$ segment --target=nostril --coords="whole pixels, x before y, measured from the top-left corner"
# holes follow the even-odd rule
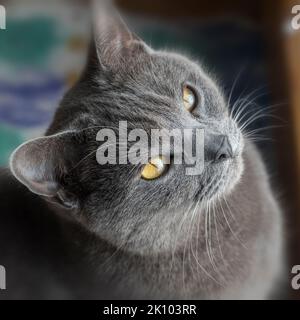
[[[225,161],[233,157],[233,154],[231,145],[227,136],[224,136],[219,149],[217,153],[216,152],[216,156],[215,160],[218,162]]]
[[[211,136],[206,136],[205,155],[205,160],[209,162],[221,162],[231,159],[229,158],[234,158],[234,154],[231,142],[230,141],[228,136],[224,135],[209,135]]]
[[[228,155],[224,153],[220,154],[217,158],[218,161],[220,161],[228,159]]]

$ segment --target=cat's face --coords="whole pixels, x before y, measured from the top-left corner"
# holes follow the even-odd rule
[[[122,26],[116,24],[108,33],[103,25],[97,35],[95,44],[92,48],[88,68],[80,81],[65,97],[48,132],[48,137],[35,140],[20,147],[12,156],[11,167],[16,177],[34,192],[49,197],[63,205],[72,207],[79,221],[102,238],[118,246],[126,244],[128,249],[133,251],[156,250],[167,248],[166,242],[172,242],[175,226],[181,223],[184,213],[198,203],[216,200],[230,191],[239,180],[243,169],[242,155],[243,145],[243,137],[235,122],[230,116],[227,105],[217,86],[199,65],[179,55],[154,51],[137,39]],[[152,179],[143,178],[144,164],[100,165],[96,159],[96,151],[99,146],[95,136],[100,128],[110,128],[116,132],[120,121],[127,121],[129,130],[139,128],[144,130],[150,135],[151,129],[178,129],[199,128],[204,129],[204,171],[199,175],[186,175],[186,164],[171,163]]]

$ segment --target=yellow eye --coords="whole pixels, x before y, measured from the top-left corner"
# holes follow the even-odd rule
[[[195,94],[192,89],[191,90],[188,86],[184,86],[183,91],[183,99],[184,105],[187,111],[192,112],[196,105],[196,98]]]
[[[165,163],[165,159],[162,157],[158,157],[151,159],[151,161],[147,164],[144,167],[141,174],[142,178],[146,180],[153,180],[158,178],[165,172],[167,168],[167,164]]]

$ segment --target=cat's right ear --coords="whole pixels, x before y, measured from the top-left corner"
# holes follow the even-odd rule
[[[118,13],[112,5],[110,1],[100,0],[93,0],[93,42],[91,46],[90,58],[94,59],[97,58],[98,62],[102,69],[119,72],[120,70],[125,69],[137,62],[140,61],[143,56],[148,55],[152,52],[152,49],[148,46],[137,36],[131,32]]]

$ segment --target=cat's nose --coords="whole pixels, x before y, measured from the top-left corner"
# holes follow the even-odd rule
[[[225,161],[234,157],[234,154],[232,146],[227,135],[212,135],[209,140],[206,144],[205,153],[205,160],[208,161],[217,162],[221,162]]]

